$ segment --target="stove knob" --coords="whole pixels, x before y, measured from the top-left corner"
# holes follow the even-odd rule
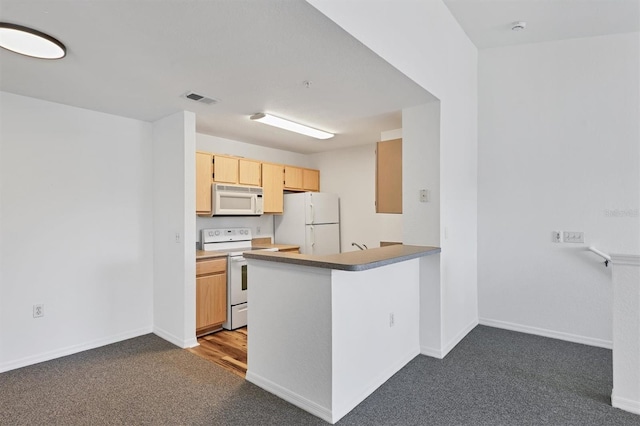
[[[208,235],[211,236],[213,236],[213,231],[208,231]]]
[[[215,236],[219,236],[220,235],[220,231],[218,230],[215,231]]]

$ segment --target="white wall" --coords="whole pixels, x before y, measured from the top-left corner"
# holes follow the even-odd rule
[[[196,133],[196,149],[200,151],[244,157],[249,159],[253,159],[281,164],[285,164],[303,167],[309,167],[309,156],[305,154],[255,145],[205,134]]]
[[[593,245],[606,252],[623,253],[640,253],[640,228],[638,214],[640,186],[639,135],[639,33],[482,50],[480,55],[479,204],[479,299],[481,322],[606,347],[611,343],[612,300],[610,268],[606,269],[595,255],[585,252],[585,247]],[[585,244],[555,244],[550,241],[553,230],[585,231]],[[622,211],[626,216],[608,216],[607,211]]]
[[[247,381],[262,387],[304,409],[315,405],[317,409],[313,414],[330,421],[332,406],[332,357],[331,270],[305,267],[248,259],[248,272],[252,277],[252,289],[247,296],[251,308],[248,312],[248,321],[251,325],[251,331],[248,335],[248,359]]]
[[[152,332],[152,288],[153,284],[151,130],[150,124],[139,121],[0,92],[0,242],[0,372]],[[32,318],[33,304],[44,304],[44,318]]]
[[[154,263],[154,290],[153,295],[154,317],[154,333],[181,347],[196,346],[195,329],[195,239],[193,231],[195,224],[194,208],[195,204],[195,114],[188,112],[179,112],[153,123],[153,179],[154,237],[153,241]]]
[[[255,278],[254,289],[249,294],[249,321],[251,328],[248,338],[248,365],[247,380],[331,423],[338,421],[417,355],[419,351],[418,323],[419,307],[418,294],[419,258],[359,272],[341,271],[248,259],[249,274]],[[390,314],[394,314],[394,324],[390,325]]]
[[[376,163],[376,144],[373,143],[337,150],[312,155],[312,164],[321,171],[321,192],[337,193],[340,199],[341,243],[342,252],[358,250],[352,243],[365,244],[368,248],[379,247],[381,241],[402,241],[402,214],[377,214],[375,207]]]
[[[440,102],[432,102],[427,104],[414,107],[403,110],[403,186],[404,244],[440,246],[440,205]],[[420,313],[420,331],[421,353],[441,358],[445,355],[442,317],[443,313],[442,305],[444,292],[441,287],[440,255],[424,257],[420,259],[420,272],[422,285],[420,295],[422,309]],[[420,192],[423,188],[428,191],[428,202],[420,202]]]
[[[635,413],[640,414],[640,355],[640,286],[640,255],[611,255],[612,262],[613,312],[613,343],[614,349],[612,354],[613,374],[613,387],[611,397],[611,406]]]
[[[403,110],[403,213],[405,226],[402,241],[409,244],[440,246],[440,102],[432,102]],[[428,202],[420,202],[420,193],[421,189],[426,189],[428,194]]]
[[[477,121],[477,51],[441,0],[424,1],[406,0],[387,1],[383,0],[306,0],[311,4],[388,62],[431,93],[441,101],[440,122],[440,174],[441,266],[442,312],[440,317],[442,330],[441,350],[444,355],[477,324]],[[405,163],[405,167],[419,167],[420,158],[414,158],[415,165]],[[405,220],[404,230],[410,229]],[[448,232],[445,239],[444,228]]]
[[[237,156],[269,162],[305,167],[311,167],[308,155],[282,150],[265,147],[203,134],[196,133],[196,149],[200,151]],[[196,240],[200,242],[200,230],[207,228],[248,227],[252,229],[253,237],[274,237],[273,215],[264,215],[259,217],[196,217]]]
[[[358,272],[333,270],[331,294],[332,324],[332,362],[333,378],[332,410],[335,420],[344,416],[419,354],[419,264],[420,258]]]

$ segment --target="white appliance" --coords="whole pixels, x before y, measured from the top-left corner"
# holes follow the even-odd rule
[[[214,183],[212,186],[212,216],[217,215],[222,215],[229,216],[234,215],[253,216],[263,214],[263,189],[260,187],[237,185],[219,184]]]
[[[228,253],[227,274],[227,321],[222,325],[224,329],[233,330],[247,325],[248,303],[248,283],[247,262],[243,256],[243,252],[255,250],[277,251],[277,248],[255,248],[251,246],[252,235],[250,228],[226,228],[222,229],[202,229],[201,234],[201,242],[202,250],[209,251],[222,251]]]
[[[334,254],[340,252],[339,203],[337,194],[310,192],[303,193],[284,194],[284,213],[279,216],[275,216],[274,223],[275,234],[274,241],[279,244],[290,244],[300,246],[300,253],[317,255]]]

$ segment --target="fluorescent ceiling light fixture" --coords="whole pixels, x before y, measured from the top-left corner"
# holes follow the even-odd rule
[[[334,134],[316,129],[274,116],[263,113],[257,113],[249,117],[251,119],[266,124],[305,135],[320,139],[327,139],[332,138]]]
[[[46,34],[30,28],[13,24],[0,22],[0,47],[27,56],[45,59],[58,59],[63,58],[66,54],[66,47],[61,42]]]

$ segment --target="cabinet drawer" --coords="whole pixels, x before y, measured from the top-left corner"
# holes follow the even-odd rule
[[[216,259],[212,259],[200,260],[196,262],[196,276],[215,273],[226,273],[227,258],[218,258]]]

